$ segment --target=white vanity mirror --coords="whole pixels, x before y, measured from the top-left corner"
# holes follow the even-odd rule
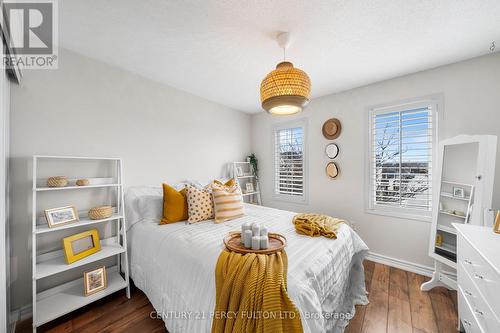
[[[438,286],[445,286],[456,290],[456,282],[443,272],[443,265],[456,269],[457,247],[457,233],[452,224],[457,223],[483,225],[483,209],[491,207],[492,198],[497,140],[496,136],[482,135],[475,136],[461,135],[450,139],[444,140],[440,143],[435,178],[433,182],[434,188],[432,202],[432,223],[430,237],[429,254],[435,261],[435,271],[431,280],[421,286],[421,290],[428,290]]]

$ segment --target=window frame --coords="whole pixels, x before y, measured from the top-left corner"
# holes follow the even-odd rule
[[[432,193],[431,208],[429,211],[399,207],[383,207],[374,203],[374,193],[372,190],[372,179],[375,170],[371,166],[374,149],[373,144],[373,123],[375,115],[393,112],[397,112],[426,107],[430,107],[433,126],[432,133],[432,160],[431,173],[441,172],[438,168],[438,150],[439,136],[441,133],[440,127],[443,111],[442,113],[443,100],[441,95],[411,99],[397,102],[374,106],[368,108],[366,126],[368,127],[366,144],[367,144],[365,163],[366,172],[365,185],[366,197],[365,212],[372,214],[381,215],[428,222],[432,222],[433,206],[436,185],[436,178],[433,174],[431,182],[432,186],[431,189]]]
[[[275,200],[293,203],[306,204],[308,203],[308,166],[307,157],[308,151],[307,147],[308,129],[308,123],[306,119],[299,119],[299,120],[277,123],[272,127],[272,142],[273,170],[273,199]],[[276,193],[276,183],[278,180],[276,173],[277,164],[276,157],[276,146],[277,142],[276,131],[291,128],[301,127],[303,131],[303,196],[298,196]]]

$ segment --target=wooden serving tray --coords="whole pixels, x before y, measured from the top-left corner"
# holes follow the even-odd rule
[[[224,239],[223,241],[227,249],[231,251],[243,254],[253,253],[260,254],[273,254],[281,251],[285,248],[286,244],[286,238],[280,234],[274,233],[269,233],[269,245],[268,249],[258,250],[254,250],[245,248],[242,242],[241,237],[241,232],[230,232]]]

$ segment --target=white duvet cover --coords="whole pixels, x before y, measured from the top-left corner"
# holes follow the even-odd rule
[[[219,254],[223,247],[222,240],[230,231],[239,230],[244,222],[252,222],[265,223],[271,231],[284,235],[288,241],[286,250],[289,262],[288,273],[288,293],[301,313],[304,332],[342,332],[353,314],[355,304],[367,304],[362,262],[368,248],[356,233],[347,225],[341,226],[336,241],[322,237],[314,238],[297,234],[292,223],[292,216],[296,213],[246,204],[246,216],[223,224],[214,224],[211,220],[193,224],[177,223],[166,225],[158,225],[158,208],[161,215],[161,201],[157,201],[158,191],[154,195],[141,193],[142,201],[134,197],[134,203],[127,202],[128,216],[136,218],[129,220],[128,239],[131,277],[138,288],[144,292],[166,324],[169,333],[211,332],[211,314],[215,306],[215,281],[214,270]],[[156,211],[150,213],[142,212],[143,209]]]

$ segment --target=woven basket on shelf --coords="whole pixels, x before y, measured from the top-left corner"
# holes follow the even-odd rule
[[[66,176],[55,176],[53,177],[49,177],[47,181],[47,185],[50,187],[64,187],[68,184],[68,180]]]
[[[89,218],[93,220],[104,219],[112,216],[113,212],[113,210],[112,206],[98,206],[90,209],[88,213]]]
[[[76,185],[79,186],[88,186],[90,182],[89,181],[88,179],[79,179],[76,181]]]

